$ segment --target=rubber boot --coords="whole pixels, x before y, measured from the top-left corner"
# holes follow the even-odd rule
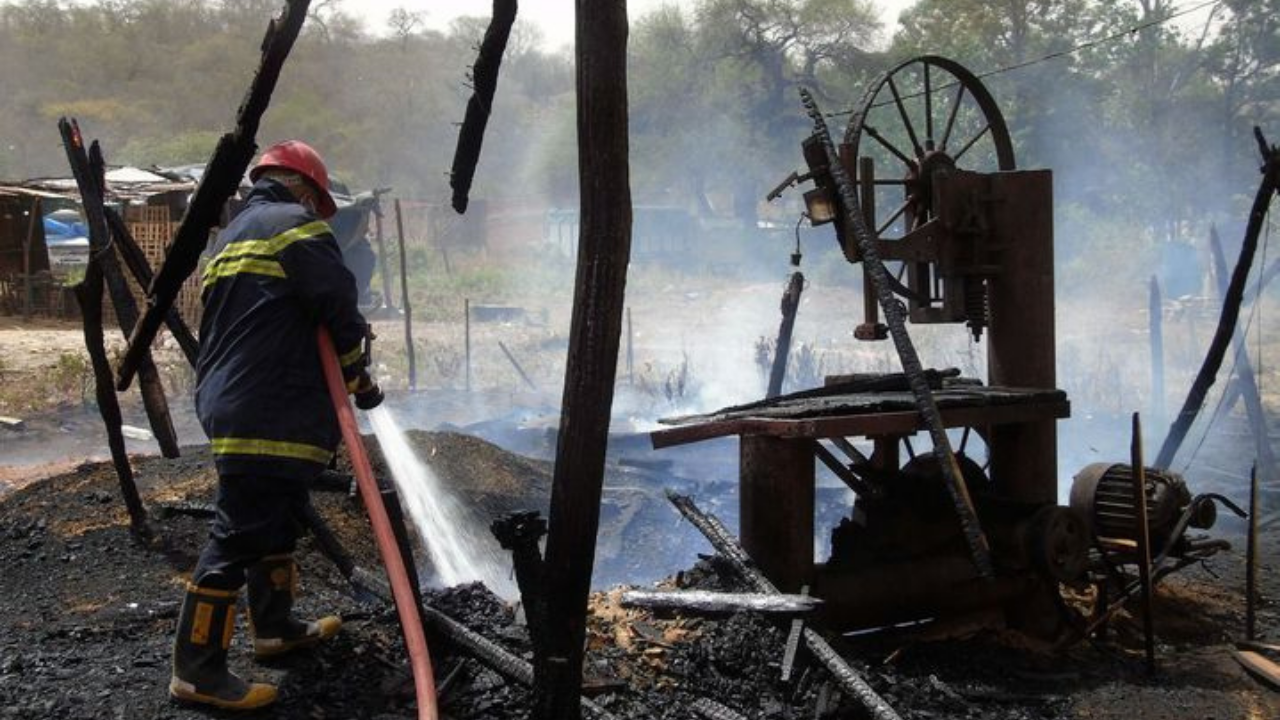
[[[298,571],[292,555],[285,554],[266,557],[248,568],[247,581],[251,626],[253,631],[255,655],[259,658],[271,657],[315,644],[336,634],[341,626],[340,617],[329,616],[313,621],[304,621],[295,618],[292,613],[298,578]]]
[[[237,592],[188,585],[186,594],[179,618],[173,653],[170,695],[176,699],[234,710],[249,710],[272,704],[277,698],[277,687],[267,684],[246,682],[227,669],[228,650],[234,631]]]

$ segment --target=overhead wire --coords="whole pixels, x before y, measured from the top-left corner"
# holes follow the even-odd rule
[[[1046,62],[1066,57],[1082,51],[1118,40],[1166,23],[1178,18],[1209,7],[1223,4],[1227,0],[1206,0],[1199,4],[1176,11],[1163,18],[1148,21],[1105,36],[1087,41],[1063,50],[1055,51],[1039,57],[976,74],[976,78],[983,79],[1022,69]],[[949,83],[932,88],[931,92],[935,93],[957,86],[959,81]],[[829,112],[830,117],[850,115],[857,111],[852,109]],[[901,96],[902,100],[922,97],[925,93],[922,91]],[[878,107],[891,104],[890,100],[871,106]]]

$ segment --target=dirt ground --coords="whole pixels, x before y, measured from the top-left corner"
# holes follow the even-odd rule
[[[214,481],[205,447],[191,447],[179,459],[139,458],[134,461],[156,539],[148,544],[132,539],[110,464],[91,463],[0,496],[0,569],[5,597],[0,636],[0,718],[190,718],[219,716],[167,700],[168,654],[182,583],[203,540],[207,520],[182,512],[209,503]],[[1231,658],[1232,643],[1243,634],[1241,541],[1236,537],[1233,550],[1166,580],[1158,592],[1155,614],[1159,671],[1148,677],[1141,658],[1141,624],[1122,613],[1107,637],[1054,652],[1015,633],[953,623],[914,633],[835,639],[840,650],[903,718],[999,718],[1107,720],[1264,719],[1280,717],[1280,695],[1246,674]],[[827,672],[802,656],[796,678],[786,684],[777,679],[786,628],[746,614],[721,620],[661,617],[618,606],[615,593],[593,599],[587,671],[595,701],[618,717],[688,718],[694,701],[709,698],[748,718],[856,718],[855,707],[835,691]],[[395,617],[387,604],[358,597],[309,539],[298,552],[303,571],[302,612],[340,612],[346,623],[337,640],[311,653],[269,665],[253,664],[244,649],[243,626],[232,650],[233,668],[281,684],[282,702],[262,718],[411,718],[413,699]],[[414,432],[413,442],[451,485],[492,516],[519,507],[545,507],[547,467],[466,435]],[[433,635],[429,640],[446,718],[524,718],[529,694]],[[432,593],[427,601],[519,656],[529,657],[528,635],[512,607],[476,585]],[[379,568],[361,508],[343,492],[316,492],[316,506],[361,567]],[[1280,635],[1280,621],[1270,600],[1279,592],[1274,565],[1280,534],[1271,529],[1263,536],[1263,597],[1260,627],[1264,639]],[[651,506],[627,523],[603,526],[602,545],[610,534],[649,532],[648,544],[677,516],[669,507],[665,519]],[[667,584],[730,589],[734,581],[716,563],[697,562]],[[632,476],[608,482],[635,490],[654,479]]]
[[[161,460],[144,434],[128,440],[156,539],[146,544],[131,537],[86,377],[80,329],[74,324],[0,320],[0,416],[18,418],[21,426],[0,425],[0,718],[162,718],[177,720],[220,715],[173,704],[166,697],[169,649],[181,586],[203,541],[207,519],[183,512],[210,502],[215,478],[190,404],[191,377],[168,344],[158,351],[184,453],[176,460]],[[1244,626],[1242,523],[1223,521],[1210,534],[1231,541],[1232,549],[1163,582],[1154,609],[1159,671],[1145,674],[1140,621],[1122,612],[1108,636],[1055,651],[1010,631],[955,622],[916,631],[832,639],[839,650],[903,718],[1151,720],[1280,718],[1280,695],[1244,672],[1230,654]],[[778,286],[766,284],[714,291],[677,287],[642,288],[663,303],[635,309],[635,365],[620,365],[614,432],[627,442],[611,456],[597,550],[596,585],[647,584],[680,571],[668,584],[731,589],[735,582],[718,564],[697,559],[713,550],[661,497],[668,486],[689,494],[734,526],[736,449],[698,447],[683,458],[646,455],[645,432],[656,418],[758,397],[751,341],[776,331]],[[562,312],[532,311],[516,320],[473,325],[471,392],[466,389],[460,324],[416,324],[418,390],[410,394],[396,320],[379,321],[379,372],[407,426],[452,431],[414,434],[415,442],[441,473],[490,518],[514,509],[545,508],[549,468],[567,330]],[[753,616],[711,619],[657,617],[617,606],[616,596],[601,592],[593,600],[587,670],[594,700],[617,717],[690,718],[699,699],[712,699],[747,718],[857,718],[856,708],[803,652],[795,680],[778,680],[786,628]],[[244,674],[281,683],[282,703],[260,718],[411,718],[413,697],[394,611],[385,603],[356,592],[309,539],[302,541],[303,612],[340,612],[346,624],[338,639],[312,653],[265,666],[250,661],[240,630],[231,663]],[[1061,324],[1062,381],[1078,410],[1060,429],[1060,443],[1086,448],[1081,461],[1126,458],[1128,436],[1101,422],[1097,407],[1119,416],[1146,403],[1138,382],[1118,384],[1144,356],[1138,319],[1128,323],[1129,340],[1094,355],[1069,321]],[[505,719],[527,716],[529,697],[525,690],[435,636],[429,639],[445,717]],[[810,373],[890,369],[884,354],[844,353],[852,293],[830,295],[808,294],[795,337],[809,344]],[[475,585],[432,592],[427,601],[519,656],[531,656],[519,609]],[[361,507],[344,493],[317,492],[315,505],[362,567],[380,568]],[[1241,502],[1240,432],[1232,428],[1236,449],[1195,434],[1197,467],[1211,470],[1199,492],[1220,491]],[[1263,536],[1260,632],[1266,642],[1280,639],[1277,509],[1272,507]],[[982,358],[936,343],[924,331],[916,339],[944,365],[982,364]],[[148,426],[135,398],[125,395],[125,423],[140,429]],[[501,339],[533,382],[526,383],[496,345]],[[706,348],[738,348],[728,360]],[[832,495],[833,514],[848,510]],[[678,329],[665,319],[688,318]]]

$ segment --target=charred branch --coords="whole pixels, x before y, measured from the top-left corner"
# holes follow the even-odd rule
[[[804,284],[804,275],[797,271],[791,275],[781,301],[781,319],[775,349],[775,353],[766,398],[774,398],[780,394],[785,376],[794,325]]]
[[[266,110],[284,64],[307,15],[309,0],[287,0],[281,16],[271,21],[261,44],[261,59],[247,94],[238,111],[235,130],[221,137],[210,159],[161,266],[148,291],[148,304],[142,319],[134,329],[118,370],[117,386],[121,391],[129,387],[167,313],[172,306],[184,282],[198,266],[199,259],[206,247],[210,230],[219,223],[226,202],[236,191],[257,149],[255,137],[262,116]]]
[[[104,165],[100,150],[95,141],[91,158],[87,152],[77,123],[64,117],[59,120],[59,127],[68,161],[81,196],[89,231],[90,251],[106,284],[118,322],[126,337],[135,329],[138,316],[137,306],[119,266],[114,249],[111,245],[103,207],[104,189],[103,171]],[[148,352],[142,355],[139,370],[142,380],[141,395],[148,420],[163,455],[169,459],[180,455],[176,436],[157,368]]]
[[[1252,206],[1241,251],[1224,297],[1218,325],[1202,365],[1154,463],[1156,467],[1168,468],[1202,407],[1209,390],[1213,384],[1234,335],[1245,288],[1272,196],[1280,187],[1280,150],[1267,144],[1260,129],[1255,126],[1255,135],[1263,158],[1262,179]]]
[[[668,498],[681,514],[693,524],[732,565],[745,581],[759,593],[778,594],[777,588],[755,568],[753,561],[718,519],[699,510],[690,498],[668,491]],[[834,677],[843,691],[866,710],[868,716],[876,720],[900,720],[900,716],[860,677],[818,633],[811,628],[804,628],[803,635],[806,646]]]
[[[482,147],[483,138],[495,94],[501,61],[517,11],[517,0],[494,0],[491,20],[479,49],[477,59],[473,68],[474,92],[469,100],[459,134],[451,170],[452,206],[458,214],[465,213],[469,200],[469,192]]]
[[[111,368],[105,352],[102,319],[103,278],[97,258],[91,258],[83,281],[75,286],[74,291],[81,308],[85,340],[95,376],[95,395],[107,432],[109,447],[125,504],[130,517],[132,531],[136,537],[145,540],[151,537],[146,513],[135,484],[121,428],[122,418],[118,401],[112,382]]]

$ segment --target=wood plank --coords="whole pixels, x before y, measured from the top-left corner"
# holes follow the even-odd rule
[[[657,449],[733,435],[760,435],[784,438],[824,438],[866,436],[907,435],[923,430],[924,424],[918,412],[913,411],[887,412],[802,419],[777,419],[752,417],[679,426],[652,432],[650,436],[653,447]],[[1057,402],[1030,403],[1014,405],[942,408],[940,413],[945,427],[977,427],[1024,422],[1040,419],[1057,419],[1070,417],[1070,404],[1064,400]]]
[[[1255,652],[1248,650],[1233,650],[1232,655],[1250,674],[1266,683],[1274,689],[1280,690],[1280,665]]]

